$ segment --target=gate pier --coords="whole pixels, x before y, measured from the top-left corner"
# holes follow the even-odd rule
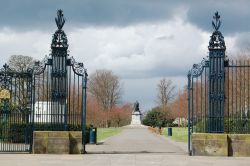
[[[219,30],[221,23],[219,14],[216,12],[213,18],[212,25],[214,30],[210,38],[208,49],[209,53],[208,59],[203,59],[200,64],[194,64],[192,69],[188,73],[188,150],[190,155],[202,155],[237,156],[250,156],[250,151],[245,149],[250,149],[250,89],[250,62],[248,59],[235,61],[226,59],[226,48],[224,38],[222,34]]]
[[[26,71],[17,71],[8,67],[8,65],[4,65],[0,72],[0,152],[31,152],[35,149],[34,153],[38,152],[51,153],[61,153],[67,151],[67,153],[76,153],[85,153],[86,135],[86,104],[87,72],[82,63],[76,62],[73,57],[69,57],[68,50],[68,40],[63,28],[65,21],[62,10],[58,10],[56,20],[57,29],[52,38],[51,49],[51,53],[49,57],[45,57],[43,61],[35,62],[34,66]],[[63,146],[69,147],[61,151],[48,150],[53,146],[44,146],[49,144],[49,142],[55,145],[58,141]],[[72,150],[73,146],[78,146],[78,150]]]
[[[65,21],[62,10],[57,10],[57,17],[55,18],[57,29],[52,38],[51,48],[51,52],[50,56],[45,58],[42,62],[37,62],[34,68],[34,78],[35,86],[33,96],[33,104],[36,105],[34,115],[36,122],[33,118],[34,129],[36,134],[34,134],[34,140],[40,140],[35,136],[47,138],[47,142],[53,141],[56,146],[56,142],[64,142],[67,146],[71,147],[70,140],[72,131],[77,131],[78,145],[80,140],[82,146],[80,151],[85,153],[86,133],[86,97],[87,72],[82,63],[77,63],[73,57],[69,57],[68,50],[68,42],[66,34],[62,29],[65,23]],[[40,146],[38,141],[34,141],[35,143],[33,149],[36,149],[34,153],[43,151],[36,148],[38,147],[49,149],[55,146]],[[57,151],[45,150],[45,153],[70,153],[70,148],[65,148],[60,152],[57,147]],[[79,135],[82,137],[79,139]],[[56,133],[58,134],[51,134]]]

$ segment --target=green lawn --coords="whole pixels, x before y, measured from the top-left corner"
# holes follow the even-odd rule
[[[170,138],[176,141],[183,142],[187,142],[188,136],[187,127],[173,127],[172,130],[172,136]],[[164,135],[167,136],[168,136],[168,128],[164,128]]]
[[[112,136],[117,134],[121,132],[122,130],[122,128],[98,128],[97,131],[97,141],[100,141]]]

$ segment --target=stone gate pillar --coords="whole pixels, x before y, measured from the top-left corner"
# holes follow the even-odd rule
[[[225,57],[225,52],[226,48],[223,35],[222,34],[219,30],[221,24],[220,17],[220,16],[217,11],[214,16],[213,15],[214,21],[213,20],[212,23],[214,30],[210,39],[208,48],[209,50],[209,109],[207,121],[207,132],[212,133],[220,133],[224,132],[224,114],[225,92],[225,69],[224,65]]]

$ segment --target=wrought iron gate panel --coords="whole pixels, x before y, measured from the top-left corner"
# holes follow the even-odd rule
[[[56,82],[52,77],[52,70],[53,66],[54,65],[50,64],[51,58],[46,58],[43,62],[39,63],[37,61],[37,66],[35,69],[34,80],[35,84],[34,93],[34,118],[35,130],[58,130],[56,131],[65,130],[82,130],[82,114],[84,109],[85,109],[84,105],[85,89],[85,81],[87,78],[86,71],[83,67],[83,64],[75,62],[74,58],[72,57],[67,60],[67,69],[66,67],[67,74],[65,78],[65,87],[63,84],[63,91],[61,86],[55,86],[59,87],[57,92],[53,90],[56,87],[53,87],[53,81]],[[57,80],[57,83],[61,83],[61,80]]]
[[[82,136],[83,152],[85,152],[86,134],[86,100],[87,76],[87,72],[82,63],[77,63],[73,57],[69,57],[68,50],[68,42],[66,34],[62,29],[65,21],[62,10],[58,10],[57,14],[56,23],[58,28],[53,36],[51,46],[51,53],[49,57],[45,57],[43,61],[36,61],[33,68],[26,71],[22,71],[18,72],[8,67],[8,65],[4,65],[0,72],[0,152],[31,152],[32,147],[33,135],[33,130],[48,131],[82,131]]]
[[[219,19],[220,17],[216,11],[214,18],[216,20],[212,22],[214,29],[214,31],[210,39],[208,48],[209,52],[208,60],[204,60],[199,64],[195,64],[188,74],[188,150],[191,155],[191,139],[192,133],[250,133],[250,62],[249,58],[243,58],[243,60],[227,60],[225,53],[226,48],[223,36],[219,30],[221,23]]]
[[[31,124],[30,117],[32,105],[32,70],[24,71],[19,72],[9,68],[9,66],[5,64],[0,72],[0,152],[30,152],[31,148],[32,136],[33,132]]]
[[[224,114],[225,119],[224,123],[225,127],[225,132],[230,133],[250,133],[250,98],[249,100],[250,94],[250,60],[236,60],[234,61],[232,60],[227,62],[228,64],[226,70],[226,78],[225,85],[226,89],[225,104],[225,116]]]
[[[204,120],[207,118],[209,110],[209,97],[208,99],[209,81],[208,77],[209,73],[208,66],[208,61],[203,61],[205,62],[201,63],[199,67],[203,68],[200,74],[198,75],[192,75],[191,80],[191,90],[190,88],[191,94],[191,106],[192,110],[191,115],[193,117],[192,126],[192,131],[195,132],[205,132],[207,129],[207,124],[208,122]]]
[[[83,152],[85,152],[86,124],[86,96],[87,72],[82,63],[77,63],[73,57],[69,57],[68,50],[68,42],[66,34],[62,29],[65,21],[62,10],[58,10],[56,22],[58,28],[52,37],[51,50],[51,54],[41,62],[36,62],[34,68],[34,78],[33,103],[33,108],[34,112],[33,114],[34,130],[63,131],[82,131],[82,135]]]
[[[190,152],[190,147],[191,133],[196,132],[206,132],[208,128],[208,121],[207,121],[209,113],[209,82],[209,61],[205,59],[203,59],[203,61],[199,64],[194,64],[192,69],[189,71],[188,76],[188,118],[188,136],[189,150]]]

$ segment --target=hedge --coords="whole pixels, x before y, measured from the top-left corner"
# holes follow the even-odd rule
[[[60,124],[56,123],[52,124],[43,124],[35,123],[33,127],[32,124],[18,123],[13,123],[11,124],[0,125],[0,140],[2,140],[13,143],[30,143],[30,142],[32,138],[32,128],[34,128],[34,131],[64,131],[64,124]],[[66,132],[67,131],[82,131],[81,125],[72,124],[68,124]],[[86,130],[87,138],[88,140],[89,130],[89,126],[85,126],[87,127]],[[86,140],[87,142],[89,141],[87,140]]]

